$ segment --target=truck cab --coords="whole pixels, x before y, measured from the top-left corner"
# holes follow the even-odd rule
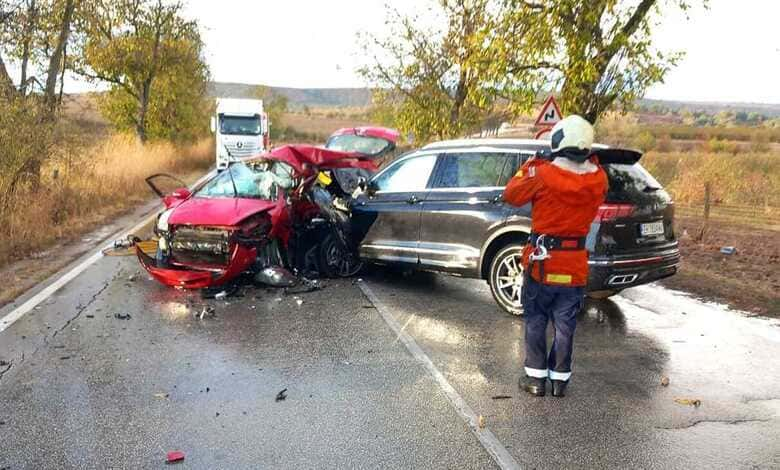
[[[269,144],[269,129],[270,125],[267,114],[265,113],[262,100],[248,99],[218,98],[216,102],[216,113],[211,119],[211,130],[215,135],[216,153],[216,166],[218,171],[226,169],[231,161],[235,161],[267,151]]]

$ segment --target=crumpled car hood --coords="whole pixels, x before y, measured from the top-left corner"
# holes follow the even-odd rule
[[[356,153],[342,152],[309,145],[286,145],[274,149],[267,153],[248,158],[249,162],[254,159],[268,159],[282,161],[292,166],[297,175],[309,176],[315,174],[313,166],[319,169],[350,168],[359,168],[374,171],[378,169],[375,163],[369,160],[363,155]]]
[[[207,198],[193,197],[179,204],[173,211],[168,220],[168,224],[177,225],[216,226],[235,226],[248,217],[257,213],[269,210],[277,206],[278,202],[259,199],[233,198]]]

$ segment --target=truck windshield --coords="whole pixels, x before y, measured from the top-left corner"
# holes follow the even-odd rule
[[[260,118],[258,115],[252,116],[230,116],[220,115],[220,134],[237,135],[259,135],[262,131]]]

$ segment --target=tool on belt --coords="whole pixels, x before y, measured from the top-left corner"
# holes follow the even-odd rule
[[[585,249],[586,237],[558,237],[545,234],[532,233],[527,242],[534,248],[528,256],[529,261],[528,268],[526,272],[526,276],[530,276],[533,269],[534,263],[539,263],[540,280],[543,282],[545,278],[544,271],[544,261],[552,257],[551,251],[576,251]]]

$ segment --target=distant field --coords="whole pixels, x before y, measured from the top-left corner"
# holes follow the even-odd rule
[[[332,134],[335,130],[346,127],[354,127],[372,124],[370,120],[363,116],[338,113],[323,114],[317,113],[306,114],[300,113],[285,113],[283,116],[283,124],[292,128],[300,135],[307,138],[310,142],[324,143],[328,136]]]

